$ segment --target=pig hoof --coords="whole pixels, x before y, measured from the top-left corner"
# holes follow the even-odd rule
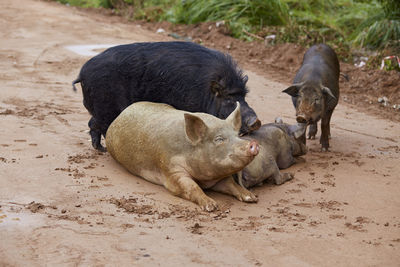
[[[218,205],[217,204],[214,200],[210,199],[208,200],[206,200],[205,203],[201,204],[200,205],[201,209],[205,211],[211,212],[217,209],[218,209]]]
[[[210,205],[206,205],[204,209],[206,211],[211,212],[217,209],[217,205],[215,204],[216,205],[212,204],[208,204]]]
[[[106,152],[107,151],[105,147],[104,147],[100,144],[96,145],[93,145],[94,148],[100,152]]]
[[[258,202],[258,198],[252,194],[251,196],[245,196],[243,201],[246,202],[253,203]]]
[[[239,200],[243,202],[247,202],[251,203],[258,202],[258,199],[252,192],[248,191],[244,193],[238,197],[238,201]]]
[[[285,182],[293,179],[294,177],[295,176],[291,173],[284,173],[283,176],[283,181]]]

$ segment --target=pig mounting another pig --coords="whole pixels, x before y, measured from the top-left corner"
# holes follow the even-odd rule
[[[322,146],[322,151],[327,151],[329,147],[330,129],[330,122],[332,114],[338,102],[339,96],[339,85],[340,65],[336,54],[332,48],[324,44],[317,44],[308,49],[303,58],[302,64],[295,77],[292,85],[283,91],[292,96],[292,101],[296,110],[296,120],[300,123],[306,123],[310,126],[308,136],[309,139],[314,139],[317,132],[317,123],[321,118],[321,133],[320,142]],[[302,138],[305,145],[306,139],[305,135]]]
[[[162,185],[173,194],[196,203],[204,210],[211,211],[217,208],[217,203],[205,194],[202,189],[209,188],[213,190],[235,196],[239,200],[247,202],[256,202],[257,198],[252,193],[235,182],[232,175],[242,169],[258,155],[259,147],[257,141],[238,138],[238,134],[241,124],[240,104],[238,102],[235,110],[224,120],[205,113],[191,113],[175,109],[171,105],[148,102],[137,102],[125,109],[112,123],[108,129],[106,136],[106,147],[112,157],[132,173],[156,184]]]
[[[263,124],[261,128],[242,138],[249,140],[256,140],[259,144],[260,148],[257,157],[237,175],[238,181],[242,186],[247,188],[261,183],[268,178],[272,178],[277,186],[293,178],[293,175],[286,173],[282,174],[279,169],[284,169],[289,167],[296,162],[294,157],[298,156],[305,155],[307,151],[305,144],[298,137],[303,136],[306,128],[304,124],[291,125],[284,123],[280,118],[276,118],[275,123]]]
[[[248,79],[230,56],[191,42],[155,42],[151,43],[137,43],[112,47],[94,57],[84,64],[77,79],[73,81],[73,87],[76,91],[74,84],[81,83],[83,95],[83,104],[92,116],[88,123],[93,147],[101,151],[105,150],[101,143],[101,135],[105,136],[107,130],[112,121],[127,107],[134,102],[147,101],[168,104],[178,109],[193,112],[204,112],[225,120],[235,108],[237,100],[240,104],[242,120],[241,133],[245,134],[259,128],[261,124],[254,111],[245,101],[245,97],[248,91],[246,85]]]

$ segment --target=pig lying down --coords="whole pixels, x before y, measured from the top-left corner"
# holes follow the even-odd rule
[[[321,118],[321,133],[320,142],[322,146],[322,151],[327,151],[329,147],[330,129],[330,122],[332,114],[338,102],[339,96],[339,83],[340,65],[336,54],[332,48],[324,44],[315,45],[308,49],[303,58],[302,64],[295,77],[292,85],[283,91],[292,96],[292,101],[296,110],[296,120],[300,123],[306,123],[310,125],[308,139],[314,139],[317,132],[317,123]],[[302,138],[304,143],[306,142],[305,133]]]
[[[299,137],[303,135],[306,129],[306,125],[304,124],[290,125],[283,123],[281,119],[277,118],[274,123],[266,124],[262,125],[260,129],[243,138],[250,140],[256,140],[259,144],[260,148],[259,153],[252,162],[243,169],[243,171],[238,173],[238,180],[241,185],[247,188],[261,183],[268,178],[272,178],[277,186],[293,178],[293,175],[286,173],[282,174],[279,169],[284,169],[289,167],[296,162],[294,157],[304,155],[306,154],[307,150],[305,145]]]
[[[127,107],[131,104],[140,101],[147,101],[168,104],[178,109],[193,112],[204,112],[225,120],[236,107],[236,101],[240,102],[242,120],[241,133],[245,134],[259,128],[261,124],[254,111],[245,101],[245,97],[248,91],[246,85],[248,77],[244,75],[230,56],[191,42],[156,42],[152,43],[137,43],[112,47],[91,59],[83,65],[78,77],[72,84],[81,83],[83,98],[83,104],[92,116],[88,123],[93,147],[101,151],[105,150],[101,143],[101,135],[105,136],[107,130],[112,121]]]
[[[112,157],[132,173],[156,184],[162,185],[173,194],[196,203],[204,210],[211,211],[217,208],[217,203],[205,194],[202,189],[210,189],[234,196],[241,201],[250,202],[256,202],[257,198],[252,193],[235,182],[232,175],[243,169],[246,165],[250,163],[258,153],[259,147],[257,141],[238,138],[238,134],[241,124],[240,104],[225,120],[203,113],[191,113],[174,109],[171,105],[147,102],[137,102],[125,109],[112,123],[108,129],[106,137],[106,147]]]

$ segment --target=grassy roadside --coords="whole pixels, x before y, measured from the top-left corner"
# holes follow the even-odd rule
[[[374,51],[375,57],[370,57],[369,64],[377,66],[383,54],[400,55],[400,1],[396,0],[270,0],[131,0],[56,0],[61,3],[84,7],[97,7],[112,8],[116,13],[134,20],[159,21],[167,21],[177,24],[194,24],[213,21],[223,21],[228,30],[228,34],[236,38],[247,40],[266,40],[268,44],[287,43],[296,43],[306,47],[315,43],[324,42],[334,47],[343,61],[350,61],[354,51]],[[387,68],[392,69],[396,68],[396,64],[389,64]]]

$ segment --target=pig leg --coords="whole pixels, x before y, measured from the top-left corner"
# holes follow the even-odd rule
[[[201,209],[210,212],[218,208],[217,204],[212,198],[208,197],[200,187],[191,177],[185,176],[170,176],[169,178],[168,176],[164,185],[172,194],[176,195],[193,202],[199,205]]]
[[[308,137],[308,139],[315,139],[315,135],[316,137],[318,126],[316,121],[315,123],[311,124],[309,128]]]
[[[286,173],[282,174],[279,169],[278,165],[275,163],[272,167],[271,165],[271,169],[273,169],[273,173],[272,173],[271,177],[274,181],[276,185],[280,185],[284,183],[289,180],[293,179],[294,176],[292,174],[288,173]]]
[[[333,109],[331,113],[330,111],[330,115],[328,119],[328,139],[331,139],[330,126],[330,122],[333,111]]]
[[[98,150],[102,152],[105,152],[106,150],[101,144],[101,130],[99,126],[97,125],[96,121],[93,117],[89,120],[88,125],[90,129],[90,133],[92,144],[93,147]]]
[[[330,126],[330,121],[333,111],[333,110],[331,111],[329,111],[325,114],[327,115],[323,117],[321,121],[321,133],[320,142],[322,146],[322,151],[328,151],[329,147]]]
[[[245,202],[257,202],[258,200],[256,196],[253,193],[237,184],[234,180],[233,176],[229,176],[229,177],[223,179],[216,184],[211,188],[214,191],[234,196],[235,197],[239,200]]]
[[[305,145],[306,145],[306,129],[303,134],[297,139]]]
[[[288,168],[294,164],[295,162],[295,161],[292,155],[291,147],[284,147],[286,148],[282,148],[279,154],[274,162],[274,168],[276,164],[279,169],[284,169]]]

